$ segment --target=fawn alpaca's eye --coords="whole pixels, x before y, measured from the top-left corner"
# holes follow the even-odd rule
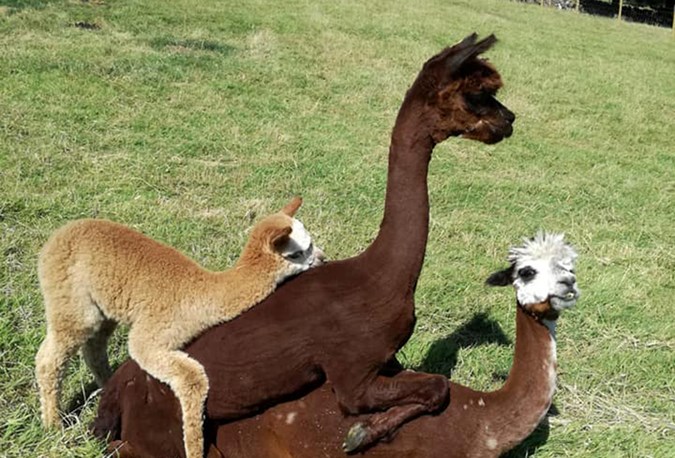
[[[522,279],[526,281],[530,280],[534,278],[537,272],[531,267],[524,267],[518,270],[518,274]]]
[[[290,254],[286,256],[288,258],[294,260],[300,259],[303,256],[304,252],[305,251],[297,251],[295,252]]]

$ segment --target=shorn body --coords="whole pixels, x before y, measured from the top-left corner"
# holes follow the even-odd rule
[[[234,318],[266,297],[285,279],[322,262],[323,255],[313,244],[303,225],[292,217],[302,202],[297,197],[279,212],[265,218],[255,225],[240,258],[234,267],[222,272],[208,271],[178,251],[120,224],[104,220],[79,220],[66,225],[52,235],[40,253],[38,271],[45,304],[47,334],[36,356],[36,372],[40,393],[43,423],[47,426],[60,426],[58,411],[59,386],[64,365],[72,354],[81,348],[85,361],[93,373],[97,383],[102,386],[111,374],[107,353],[107,341],[118,322],[129,325],[129,354],[148,372],[171,387],[181,404],[186,455],[191,458],[202,456],[203,447],[202,428],[203,407],[208,391],[208,379],[200,363],[180,349],[201,332],[214,325]]]
[[[345,441],[345,451],[363,449],[398,428],[411,418],[443,408],[448,401],[448,381],[444,376],[402,371],[390,377],[382,372],[413,331],[415,323],[414,293],[423,263],[428,233],[429,209],[427,174],[434,146],[452,136],[460,136],[486,143],[496,143],[511,135],[514,115],[494,97],[503,83],[494,65],[479,57],[497,40],[492,36],[479,41],[475,34],[434,56],[425,63],[403,100],[391,137],[384,216],[377,237],[363,253],[350,259],[328,263],[287,282],[262,303],[236,319],[211,329],[185,349],[188,353],[202,363],[209,377],[210,389],[205,412],[212,421],[226,421],[253,414],[281,400],[315,387],[327,379],[331,382],[340,410],[351,415],[368,412],[377,412],[369,423],[362,424]],[[123,396],[127,386],[120,379],[104,388],[110,394],[100,406],[96,427],[97,433],[114,439],[134,429],[136,448],[163,457],[175,456],[174,442],[180,439],[163,422],[173,424],[173,419],[142,415],[157,408],[169,398],[135,399]],[[126,376],[143,377],[133,365],[123,365],[120,369]],[[153,419],[148,423],[132,421],[143,417]]]
[[[577,254],[563,239],[561,235],[541,233],[509,251],[510,267],[492,275],[486,283],[496,286],[513,285],[516,292],[516,339],[512,368],[503,387],[493,392],[482,392],[450,382],[451,402],[439,415],[419,417],[399,430],[389,441],[378,443],[358,456],[377,458],[496,458],[522,442],[544,418],[551,404],[556,384],[556,344],[555,327],[560,314],[575,304],[579,296],[574,267]],[[340,439],[350,428],[355,419],[342,415],[332,393],[332,385],[328,383],[298,399],[280,404],[258,415],[234,422],[210,426],[209,457],[248,458],[344,458]],[[179,445],[158,441],[155,449],[147,449],[146,429],[158,424],[160,418],[175,418],[177,403],[173,401],[156,404],[158,410],[151,412],[124,412],[122,439],[110,444],[110,450],[119,449],[122,457],[174,457]],[[137,399],[166,397],[159,386],[145,382],[129,373],[118,372],[115,376],[116,386],[126,386],[123,396],[116,400],[124,405]],[[176,428],[179,422],[161,422],[163,427]],[[361,416],[358,421],[368,421],[368,416]],[[174,453],[168,453],[168,446],[174,447]],[[107,392],[102,401],[107,403]],[[136,450],[135,443],[143,446]]]

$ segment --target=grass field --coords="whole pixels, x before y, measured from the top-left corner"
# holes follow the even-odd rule
[[[506,82],[500,99],[518,115],[513,138],[492,147],[454,139],[436,148],[430,174],[431,230],[425,266],[417,293],[418,326],[400,357],[407,366],[451,374],[454,380],[481,389],[496,389],[511,365],[514,324],[513,291],[486,289],[481,282],[493,269],[503,265],[507,247],[540,228],[566,232],[581,253],[578,274],[584,295],[576,309],[561,318],[558,330],[559,385],[548,427],[541,426],[511,457],[668,457],[675,446],[675,321],[672,316],[675,281],[675,45],[671,31],[501,0],[336,2],[328,0],[262,1],[13,0],[0,2],[0,73],[0,457],[99,457],[103,448],[85,429],[95,413],[96,398],[68,417],[72,425],[62,432],[44,432],[40,426],[32,360],[44,333],[43,309],[36,276],[36,254],[52,230],[71,219],[96,216],[120,221],[181,249],[212,270],[233,264],[254,218],[278,208],[294,193],[306,198],[300,216],[332,259],[358,254],[374,237],[382,215],[389,133],[402,96],[426,58],[471,32],[495,33],[501,41],[489,54]],[[92,379],[80,361],[74,361],[66,378],[64,404],[77,397]],[[116,364],[126,357],[123,332],[115,337],[111,351]]]

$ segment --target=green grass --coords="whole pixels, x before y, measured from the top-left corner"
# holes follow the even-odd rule
[[[237,256],[253,219],[279,207],[294,193],[306,198],[300,216],[332,259],[359,253],[376,234],[383,207],[388,137],[402,96],[426,58],[471,32],[496,33],[502,42],[488,54],[507,83],[500,99],[518,115],[513,138],[492,147],[454,139],[436,148],[430,174],[431,230],[425,268],[417,292],[418,327],[401,356],[406,365],[451,373],[454,380],[481,389],[494,389],[511,366],[514,314],[512,290],[486,290],[482,279],[503,263],[507,247],[540,228],[566,232],[581,253],[578,276],[585,294],[576,309],[561,318],[558,335],[560,381],[549,431],[543,428],[512,456],[667,457],[675,444],[675,321],[672,316],[675,287],[675,43],[669,30],[497,0],[395,2],[381,0],[348,4],[324,0],[228,2],[216,1],[6,1],[0,9],[0,369],[0,456],[99,457],[103,448],[85,430],[95,412],[96,400],[89,402],[64,432],[45,432],[40,428],[32,359],[44,334],[43,308],[36,278],[36,254],[52,230],[74,218],[97,216],[118,220],[183,250],[211,269],[226,268]],[[92,380],[81,361],[74,362],[65,381],[65,405]],[[117,363],[126,357],[123,335],[116,335],[111,351]]]

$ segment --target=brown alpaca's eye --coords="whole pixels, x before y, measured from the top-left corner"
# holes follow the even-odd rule
[[[534,278],[535,277],[537,272],[531,267],[524,267],[518,270],[518,274],[523,280],[528,281]]]
[[[490,108],[493,108],[494,102],[494,97],[490,93],[486,92],[481,92],[475,93],[466,94],[465,98],[468,108],[475,113],[481,115],[487,114]]]

